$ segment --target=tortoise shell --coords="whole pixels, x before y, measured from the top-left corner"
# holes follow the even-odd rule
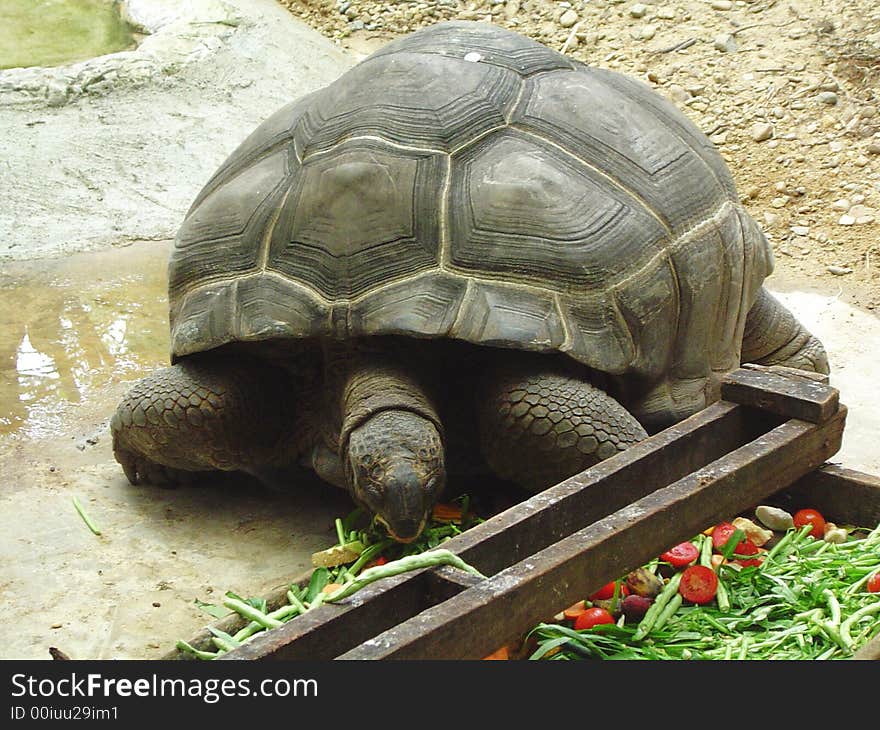
[[[454,339],[493,347],[563,353],[595,371],[612,376],[630,396],[627,405],[640,420],[676,421],[715,400],[721,376],[738,366],[745,318],[773,261],[766,237],[740,204],[730,172],[708,138],[676,108],[643,83],[616,72],[587,66],[524,37],[488,23],[443,22],[388,44],[324,88],[288,104],[260,125],[222,165],[193,202],[176,239],[169,267],[172,360],[229,343],[391,335]]]

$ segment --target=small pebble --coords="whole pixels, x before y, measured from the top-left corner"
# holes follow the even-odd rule
[[[838,224],[841,225],[850,226],[855,224],[856,220],[854,217],[848,214],[843,214],[838,220]]]
[[[573,26],[578,20],[578,15],[573,9],[569,9],[564,11],[560,17],[559,20],[560,25],[564,28],[569,28]]]
[[[733,53],[737,51],[737,46],[735,38],[732,34],[726,33],[715,36],[713,40],[713,47],[717,50],[724,53]]]
[[[766,527],[771,530],[783,532],[794,526],[792,515],[786,511],[780,508],[767,505],[761,505],[756,508],[755,513],[756,518]]]
[[[679,104],[684,104],[692,98],[691,94],[684,88],[676,84],[673,84],[668,87],[668,96],[674,101]]]
[[[853,273],[853,270],[851,268],[838,266],[834,265],[827,266],[827,271],[832,274],[837,276],[849,274]]]
[[[855,204],[848,210],[848,214],[854,218],[857,222],[861,219],[872,216],[874,212],[872,209],[860,204]],[[855,202],[855,195],[852,200]]]
[[[771,228],[777,226],[781,221],[781,216],[775,213],[768,211],[764,211],[763,216],[765,225]]]
[[[58,622],[51,624],[50,628],[53,629],[58,629],[62,628],[63,624],[64,623]]]
[[[725,11],[730,10],[733,6],[733,2],[730,0],[711,0],[710,5],[713,9],[721,11]]]
[[[838,102],[838,95],[831,91],[823,91],[817,95],[817,98],[821,103],[829,105],[836,105]]]
[[[656,27],[652,25],[645,25],[631,31],[631,36],[637,40],[652,40],[656,34]]]
[[[753,124],[750,131],[750,135],[753,140],[757,142],[765,141],[771,138],[774,132],[774,128],[772,124],[765,122],[758,122]]]
[[[842,211],[848,211],[851,206],[851,202],[847,199],[838,199],[832,203],[832,209]]]
[[[629,11],[629,15],[634,18],[641,18],[645,16],[648,10],[647,4],[640,3],[636,3],[630,7]]]

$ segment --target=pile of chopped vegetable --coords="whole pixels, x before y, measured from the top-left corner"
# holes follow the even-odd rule
[[[442,543],[483,520],[470,512],[468,496],[464,495],[454,502],[435,505],[430,523],[416,541],[406,544],[394,541],[359,508],[346,517],[335,519],[338,544],[312,555],[314,568],[307,584],[291,583],[286,592],[287,603],[270,612],[265,598],[243,598],[232,591],[226,592],[222,606],[196,600],[197,605],[215,618],[222,618],[234,611],[248,622],[233,635],[208,625],[216,651],[201,650],[182,640],[177,641],[177,648],[200,659],[211,659],[236,648],[261,631],[281,626],[286,622],[324,603],[343,599],[373,581],[421,568],[447,564],[478,575],[477,571],[448,550],[441,548]]]
[[[880,525],[871,530],[829,524],[817,510],[803,509],[793,515],[766,506],[757,508],[755,516],[773,531],[745,518],[724,522],[667,551],[647,565],[606,586],[558,615],[556,623],[540,623],[529,635],[538,644],[530,659],[652,659],[656,660],[743,659],[801,660],[810,659],[844,659],[880,633]]]
[[[556,616],[554,623],[539,623],[526,638],[536,646],[530,659],[844,659],[880,633],[880,525],[872,529],[836,526],[814,509],[801,509],[793,515],[764,505],[754,510],[757,522],[740,517],[713,526],[692,539],[671,547],[651,562],[606,585]],[[228,591],[221,606],[195,601],[215,618],[237,613],[247,621],[233,636],[209,625],[216,651],[200,650],[181,640],[176,647],[201,659],[212,659],[237,647],[261,631],[278,626],[326,602],[341,600],[373,581],[425,567],[446,564],[480,575],[441,544],[483,520],[470,513],[467,496],[454,503],[436,505],[430,524],[417,541],[405,545],[392,540],[359,509],[336,521],[337,544],[313,555],[314,569],[307,584],[291,583],[286,593],[287,603],[270,612],[265,599],[245,599]],[[508,647],[502,647],[485,659],[509,659]]]

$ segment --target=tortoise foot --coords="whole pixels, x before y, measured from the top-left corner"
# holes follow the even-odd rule
[[[290,432],[290,395],[287,380],[282,371],[262,363],[214,358],[209,361],[194,358],[158,371],[136,383],[119,405],[111,421],[114,455],[132,484],[146,483],[169,485],[193,482],[211,471],[251,471],[255,466],[270,464],[280,451],[279,444]]]

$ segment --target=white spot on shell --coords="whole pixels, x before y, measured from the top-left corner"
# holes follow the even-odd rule
[[[480,53],[476,52],[469,52],[464,56],[464,60],[475,63],[481,61],[483,57]]]

